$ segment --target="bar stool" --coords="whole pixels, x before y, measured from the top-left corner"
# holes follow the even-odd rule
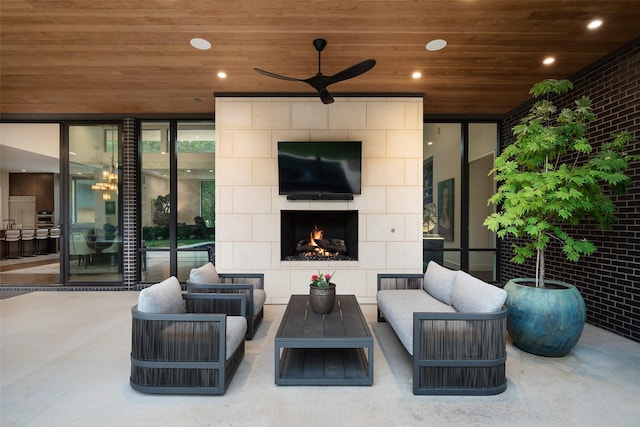
[[[50,241],[52,241],[53,252],[56,253],[58,252],[58,244],[61,234],[60,228],[53,228],[49,230],[49,237]]]
[[[21,253],[23,257],[28,256],[35,256],[35,239],[36,229],[22,229],[20,234],[21,244]],[[31,242],[32,249],[31,254],[27,255],[25,249],[25,242]]]
[[[20,245],[20,238],[21,230],[17,229],[11,229],[5,231],[5,256],[8,260],[8,258],[20,258],[21,251],[20,249],[15,257],[11,257],[11,244],[14,242],[18,242]]]
[[[35,239],[35,246],[37,255],[43,255],[48,253],[47,246],[48,241],[49,237],[49,228],[40,228],[36,230]]]

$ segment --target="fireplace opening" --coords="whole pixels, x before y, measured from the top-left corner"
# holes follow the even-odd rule
[[[288,261],[342,260],[358,260],[358,211],[298,211],[282,210],[281,215],[281,260]]]

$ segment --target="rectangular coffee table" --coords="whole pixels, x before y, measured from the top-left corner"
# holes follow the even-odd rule
[[[311,308],[308,295],[292,295],[288,304],[275,338],[275,384],[280,385],[373,385],[373,338],[362,312],[354,295],[337,295],[333,312],[323,315],[315,314]]]

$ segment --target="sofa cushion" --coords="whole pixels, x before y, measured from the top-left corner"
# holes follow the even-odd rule
[[[247,330],[247,321],[245,317],[241,316],[226,316],[226,358],[228,360],[245,338]]]
[[[431,296],[423,290],[381,290],[377,292],[377,302],[379,310],[385,315],[385,318],[409,353],[413,356],[413,312],[436,312],[455,313],[455,309],[451,306],[442,302]]]
[[[138,311],[148,313],[185,313],[185,308],[182,296],[182,290],[179,281],[173,276],[159,283],[153,285],[142,290],[139,295],[138,302]]]
[[[505,302],[507,294],[504,290],[474,277],[463,271],[458,271],[456,277],[451,296],[454,307],[460,312],[474,312],[483,313],[496,312],[501,309]]]
[[[220,283],[221,281],[218,274],[216,269],[213,263],[209,262],[199,267],[191,269],[190,273],[189,282],[196,284],[209,284]]]
[[[424,276],[424,288],[428,293],[442,302],[452,306],[451,294],[455,278],[458,272],[444,267],[433,261],[430,261]]]

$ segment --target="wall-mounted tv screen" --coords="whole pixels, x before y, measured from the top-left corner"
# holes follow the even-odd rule
[[[291,199],[336,199],[351,198],[355,194],[361,194],[361,180],[362,146],[361,141],[330,141],[323,142],[313,141],[311,142],[278,142],[278,151],[279,194],[286,195]]]

